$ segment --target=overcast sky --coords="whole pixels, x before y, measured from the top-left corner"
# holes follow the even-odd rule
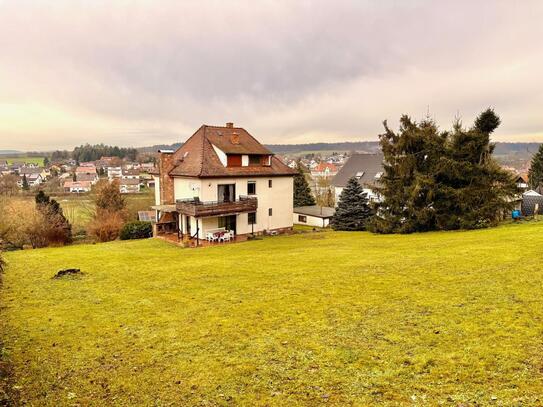
[[[376,140],[385,118],[395,127],[402,112],[420,120],[428,111],[446,129],[458,113],[468,124],[480,110],[492,105],[503,120],[494,140],[543,141],[543,1],[350,1],[144,1],[61,1],[0,0],[0,149],[40,150],[72,147],[85,142],[140,146],[183,141],[203,123],[221,125],[231,120],[265,143],[291,143]]]

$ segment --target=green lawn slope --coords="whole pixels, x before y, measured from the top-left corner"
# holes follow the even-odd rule
[[[14,374],[13,384],[23,402],[33,405],[288,405],[462,405],[543,405],[543,223],[531,223],[478,231],[417,234],[405,236],[326,232],[267,238],[263,240],[201,249],[183,249],[155,240],[110,243],[7,253],[8,265],[0,298],[0,333],[5,347],[4,358],[10,362]],[[51,279],[57,270],[74,266],[86,273],[80,278]]]

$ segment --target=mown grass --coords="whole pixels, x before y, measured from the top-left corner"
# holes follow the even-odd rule
[[[367,233],[308,233],[201,249],[181,249],[156,240],[121,242],[7,253],[9,265],[4,280],[0,329],[22,401],[34,405],[270,405],[462,405],[543,405],[542,354],[543,223],[532,223],[479,231],[417,234],[406,236],[380,236]],[[79,267],[85,274],[81,278],[51,279],[57,269]]]

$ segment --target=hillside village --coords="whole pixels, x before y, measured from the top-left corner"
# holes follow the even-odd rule
[[[355,152],[304,153],[295,155],[291,153],[276,154],[261,144],[244,129],[228,122],[225,126],[203,126],[177,150],[162,149],[154,153],[145,152],[136,160],[114,156],[103,156],[96,160],[80,162],[70,158],[52,160],[45,155],[42,164],[32,161],[0,159],[0,195],[34,194],[41,189],[54,196],[71,195],[83,196],[91,194],[99,180],[115,184],[123,196],[150,191],[155,195],[155,205],[139,212],[139,221],[153,221],[154,235],[186,244],[192,239],[211,242],[240,240],[256,234],[284,232],[296,224],[318,227],[329,227],[342,192],[349,180],[354,177],[360,185],[370,204],[382,202],[382,198],[377,190],[383,173],[383,155],[379,153]],[[532,216],[536,213],[543,213],[543,197],[541,187],[530,188],[528,173],[503,165],[504,170],[510,171],[519,190],[515,205],[521,216]],[[292,186],[282,186],[280,177],[286,177],[288,185],[292,183],[292,177],[301,172],[311,191],[310,204],[279,206],[269,204],[273,202],[290,203],[293,192]],[[202,206],[206,208],[205,216],[201,214]]]

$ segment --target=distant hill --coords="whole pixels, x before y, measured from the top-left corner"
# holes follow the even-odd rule
[[[0,150],[0,156],[9,155],[18,155],[23,154],[23,152],[15,150]]]
[[[379,150],[379,145],[377,141],[365,141],[363,142],[349,142],[327,143],[288,144],[267,144],[265,146],[275,153],[282,154],[293,154],[307,152],[330,151],[344,152],[353,151],[375,152]],[[165,144],[139,148],[139,152],[149,153],[156,152],[160,149],[172,149],[174,150],[182,146],[182,143],[175,143],[169,145]]]
[[[370,153],[379,151],[379,143],[376,141],[363,141],[360,142],[315,143],[299,144],[267,144],[266,146],[275,153],[282,154],[293,154],[307,152],[330,151],[344,152],[353,151],[364,151]],[[497,142],[494,154],[497,156],[531,157],[536,152],[539,147],[540,143]],[[183,143],[176,143],[174,144],[165,144],[139,148],[140,152],[154,153],[160,149],[178,149]]]

